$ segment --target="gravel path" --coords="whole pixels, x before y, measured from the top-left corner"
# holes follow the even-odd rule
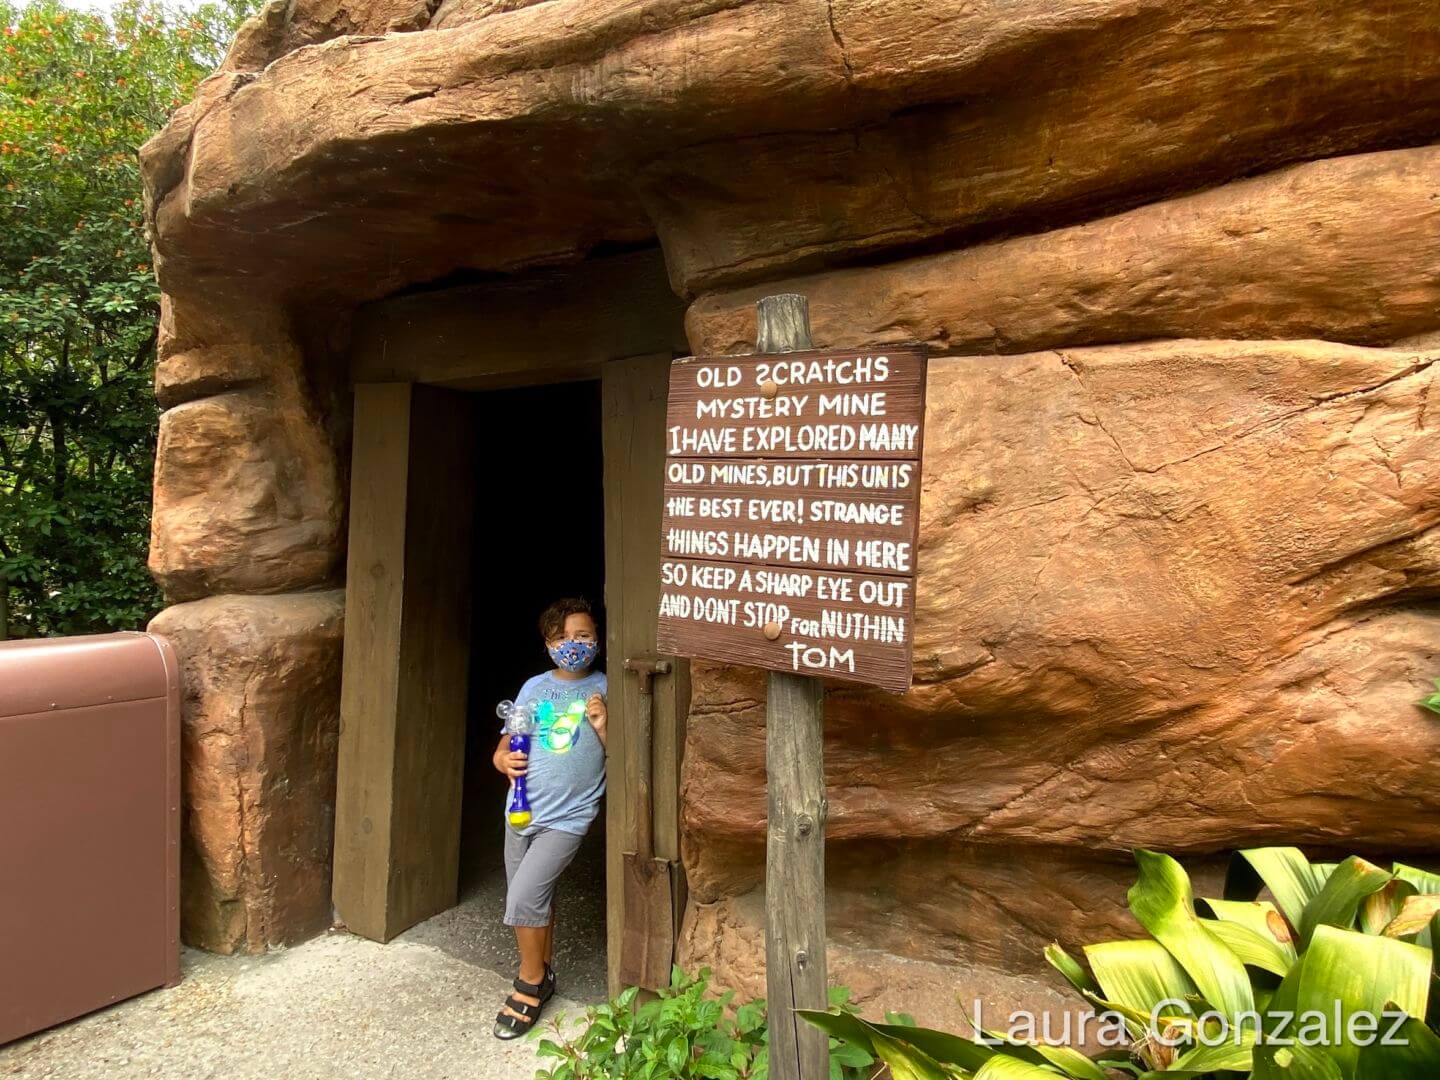
[[[187,949],[182,957],[185,979],[178,987],[151,993],[0,1049],[0,1077],[125,1080],[147,1077],[187,1080],[214,1077],[229,1080],[369,1080],[375,1078],[526,1080],[535,1074],[534,1042],[500,1043],[491,1034],[492,1021],[510,980],[430,944],[401,940],[382,946],[340,931],[295,947],[258,957],[219,957]],[[556,998],[545,1015],[579,1012],[575,1003]]]

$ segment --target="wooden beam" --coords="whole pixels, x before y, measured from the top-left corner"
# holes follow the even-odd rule
[[[824,840],[827,809],[823,762],[823,689],[819,679],[782,672],[768,674],[766,717],[766,751],[768,806],[766,880],[766,972],[770,1043],[770,1075],[778,1080],[829,1080],[828,1039],[823,1032],[793,1015],[793,1009],[828,1009],[825,903]],[[812,347],[806,298],[784,293],[757,301],[757,351],[767,353],[793,351]]]
[[[395,297],[366,306],[356,313],[351,351],[351,382],[417,382],[464,389],[486,389],[597,377],[604,362],[647,353],[671,355],[688,351],[684,330],[684,304],[670,288],[662,253],[658,248],[468,285]]]
[[[659,574],[666,405],[671,354],[667,353],[613,361],[602,368],[603,443],[605,464],[607,665],[611,722],[608,747],[607,808],[607,899],[608,975],[611,993],[618,992],[619,949],[624,927],[623,856],[627,839],[635,835],[634,806],[630,794],[642,763],[628,734],[640,704],[638,682],[622,668],[626,657],[654,653],[660,591]],[[656,856],[679,864],[679,774],[689,693],[688,662],[676,660],[670,673],[654,681],[652,771],[654,849]],[[677,928],[684,901],[683,875],[675,871],[675,911],[670,912]]]
[[[475,455],[468,403],[463,394],[393,383],[356,387],[347,586],[346,645],[342,688],[333,897],[342,920],[355,933],[382,942],[456,902],[469,647],[471,527],[474,499]]]

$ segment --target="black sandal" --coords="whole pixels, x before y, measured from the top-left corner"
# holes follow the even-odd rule
[[[551,982],[549,997],[553,995],[553,978],[548,978],[539,985],[525,982],[518,978],[512,983],[515,991],[540,999],[539,1005],[524,1002],[514,995],[507,996],[505,1006],[519,1016],[501,1010],[497,1017],[493,1032],[496,1038],[507,1041],[519,1038],[527,1034],[534,1028],[540,1017],[548,997],[545,993],[545,981]]]
[[[545,968],[545,975],[542,985],[542,993],[538,995],[542,1005],[554,997],[556,990],[556,975],[553,969],[547,961]]]

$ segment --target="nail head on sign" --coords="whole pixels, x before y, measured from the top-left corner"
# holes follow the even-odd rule
[[[777,383],[772,379],[768,379],[761,383],[760,389],[762,396],[767,399],[773,399],[777,396],[779,387]]]
[[[781,633],[781,628],[778,622],[773,621],[766,624],[763,629],[763,633],[766,638],[771,641],[777,640]]]

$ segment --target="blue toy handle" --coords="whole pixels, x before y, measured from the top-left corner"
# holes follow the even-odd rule
[[[514,779],[513,795],[507,816],[510,825],[518,829],[527,826],[532,821],[532,814],[527,794],[527,777],[521,776]],[[512,734],[509,741],[509,750],[513,753],[523,753],[529,756],[532,738],[526,734]]]

